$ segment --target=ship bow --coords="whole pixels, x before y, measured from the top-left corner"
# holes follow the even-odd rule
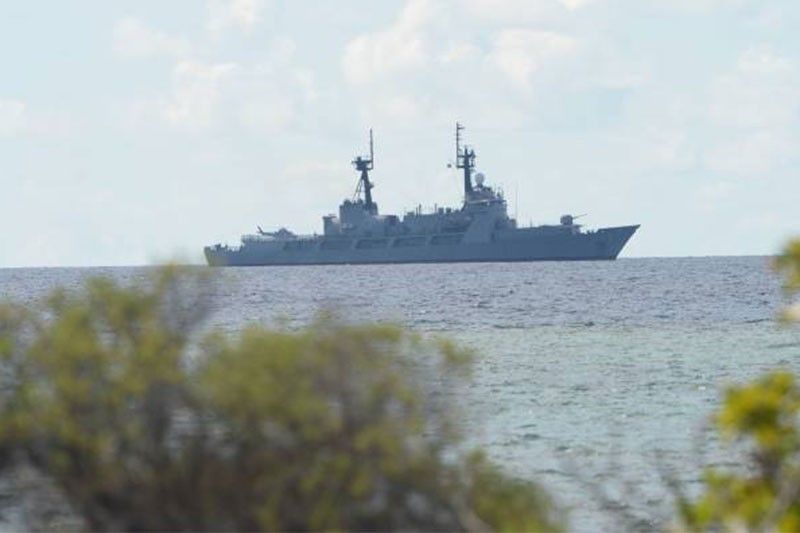
[[[632,225],[630,226],[625,226],[609,228],[604,228],[598,231],[604,233],[607,240],[607,248],[609,259],[616,259],[619,254],[629,240],[641,225]]]

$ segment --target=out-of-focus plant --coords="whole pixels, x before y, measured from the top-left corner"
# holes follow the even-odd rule
[[[751,384],[730,388],[726,393],[723,406],[715,417],[719,431],[728,441],[737,441],[749,446],[749,461],[745,474],[709,469],[704,474],[705,491],[697,500],[680,502],[680,517],[682,526],[690,530],[800,531],[800,426],[797,421],[800,410],[800,389],[792,373],[778,371],[768,374]]]
[[[56,292],[37,310],[10,305],[0,307],[0,456],[7,474],[22,462],[57,489],[71,511],[91,530],[296,530],[300,529],[553,530],[561,525],[549,499],[536,485],[508,478],[480,453],[464,451],[445,389],[464,379],[469,356],[449,343],[426,340],[393,326],[348,324],[326,316],[299,332],[251,327],[238,334],[198,334],[207,306],[206,279],[175,269],[164,269],[150,282],[127,288],[106,279],[92,279],[81,293]]]
[[[783,275],[784,281],[783,288],[788,297],[793,297],[800,293],[800,239],[796,239],[788,244],[781,255],[775,261],[775,268]],[[787,306],[783,313],[783,318],[788,321],[793,322],[800,322],[800,303],[794,302]]]
[[[726,442],[744,444],[749,451],[749,464],[744,465],[746,473],[736,473],[710,469],[704,473],[705,491],[694,502],[682,497],[679,502],[679,526],[686,529],[701,530],[800,531],[800,386],[792,373],[785,371],[774,371],[747,385],[732,387],[725,394],[723,405],[715,417],[717,428]],[[800,293],[800,240],[791,242],[775,262],[776,270],[784,276],[784,292],[790,298]],[[784,319],[793,322],[800,321],[800,306],[791,303],[782,315]]]

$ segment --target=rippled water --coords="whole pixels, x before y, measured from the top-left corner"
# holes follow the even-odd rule
[[[767,257],[624,259],[612,262],[286,267],[228,269],[217,272],[227,281],[215,305],[213,323],[233,331],[248,322],[271,322],[279,317],[297,326],[306,322],[321,308],[333,306],[353,318],[396,321],[420,331],[444,332],[480,352],[470,387],[462,392],[470,442],[484,445],[491,456],[516,474],[543,482],[570,511],[572,529],[585,530],[613,527],[614,515],[597,491],[624,502],[620,507],[639,518],[641,527],[652,526],[672,512],[661,472],[681,480],[689,490],[696,488],[702,429],[725,384],[746,380],[778,365],[799,370],[800,332],[780,327],[773,319],[782,302],[778,278],[769,270]],[[87,275],[107,274],[125,281],[145,275],[147,268],[116,268],[108,269],[0,269],[0,295],[30,302],[56,285],[78,286]],[[706,461],[723,461],[714,443],[710,444]]]

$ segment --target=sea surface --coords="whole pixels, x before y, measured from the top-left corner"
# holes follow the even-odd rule
[[[478,352],[470,385],[459,392],[469,444],[484,447],[492,458],[515,475],[542,483],[569,512],[571,530],[588,531],[600,529],[650,529],[665,525],[673,511],[667,480],[676,480],[690,493],[698,491],[702,463],[736,467],[736,455],[727,453],[708,430],[710,417],[727,385],[744,382],[776,367],[800,370],[800,331],[780,325],[775,317],[784,301],[778,280],[765,257],[623,259],[611,262],[283,267],[223,269],[214,274],[224,278],[213,304],[212,324],[232,332],[251,322],[297,326],[308,323],[321,309],[335,309],[354,320],[390,320],[424,333],[445,334]],[[150,268],[0,269],[0,297],[32,302],[57,286],[76,288],[88,277],[101,274],[127,282],[148,275]]]

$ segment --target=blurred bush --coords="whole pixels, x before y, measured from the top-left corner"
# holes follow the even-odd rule
[[[106,279],[93,279],[77,294],[58,290],[36,309],[7,304],[0,308],[0,464],[13,484],[15,468],[33,469],[42,489],[53,488],[82,527],[94,530],[410,530],[559,530],[560,520],[547,496],[535,485],[507,477],[479,453],[464,450],[451,402],[468,373],[469,355],[448,343],[422,339],[394,326],[348,324],[326,315],[301,331],[275,330],[252,326],[237,334],[203,333],[203,323],[211,296],[209,278],[196,272],[165,267],[147,282],[126,288]]]
[[[789,298],[796,297],[800,292],[800,238],[789,243],[783,252],[775,261],[775,267],[783,276],[784,282],[783,286],[785,292]],[[800,322],[800,303],[796,302],[791,302],[785,309],[783,313],[783,318],[790,322]]]
[[[704,530],[770,531],[800,531],[800,427],[797,422],[800,409],[800,389],[793,375],[786,372],[773,372],[748,385],[732,388],[727,391],[723,405],[716,418],[719,431],[729,441],[736,441],[747,446],[749,453],[749,462],[744,473],[708,469],[704,475],[705,492],[694,501],[682,500],[680,508],[681,529]]]
[[[722,437],[730,444],[743,445],[747,451],[749,460],[741,473],[709,468],[704,475],[704,493],[694,500],[679,498],[679,528],[694,530],[781,531],[800,531],[800,387],[793,373],[785,371],[774,371],[747,385],[732,387],[726,392],[722,407],[715,417],[716,426]],[[792,241],[775,261],[775,268],[784,277],[784,291],[790,300],[800,292],[800,241]],[[790,303],[781,316],[790,323],[800,321],[800,307]]]

